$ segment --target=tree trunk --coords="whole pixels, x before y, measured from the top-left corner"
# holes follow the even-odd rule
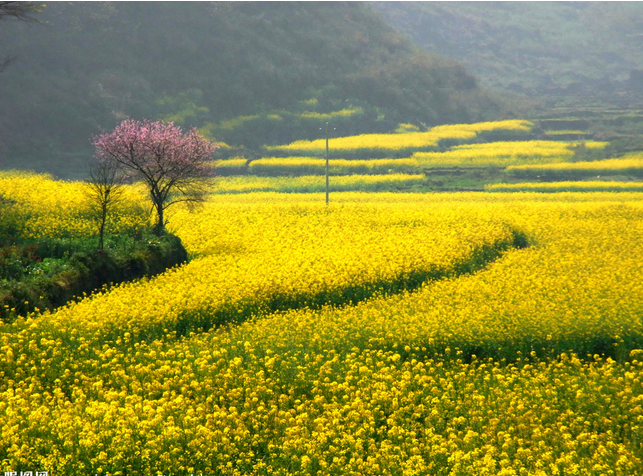
[[[154,201],[154,205],[156,209],[157,215],[157,221],[152,231],[157,235],[161,235],[165,232],[164,219],[164,211],[162,202]]]
[[[107,214],[107,205],[104,201],[102,204],[101,213],[101,222],[99,232],[99,242],[98,249],[103,251],[104,247],[104,231],[106,222]]]

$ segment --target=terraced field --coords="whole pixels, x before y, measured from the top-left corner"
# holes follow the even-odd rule
[[[326,140],[298,141],[281,146],[266,147],[263,156],[247,158],[239,156],[216,162],[220,175],[252,177],[250,183],[265,183],[264,187],[250,190],[294,192],[319,191],[309,183],[314,179],[302,177],[328,175],[332,177],[329,187],[334,191],[481,191],[528,181],[535,182],[582,181],[602,178],[624,184],[613,184],[612,188],[622,186],[626,190],[636,190],[636,184],[626,184],[640,181],[640,152],[614,157],[609,155],[620,149],[611,147],[609,142],[591,140],[592,134],[566,130],[559,134],[549,134],[527,120],[507,120],[503,121],[438,126],[421,133],[415,125],[401,124],[396,133],[337,137],[328,137],[328,165],[326,159]],[[290,177],[290,181],[276,181],[269,186],[264,179]],[[220,180],[221,191],[232,190],[225,180]],[[561,188],[554,186],[542,186],[539,191],[554,191]],[[608,190],[600,188],[586,186],[586,190]],[[502,190],[515,191],[515,187],[509,186]]]

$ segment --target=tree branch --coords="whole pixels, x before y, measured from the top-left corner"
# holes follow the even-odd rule
[[[41,5],[34,2],[10,1],[2,1],[0,4],[0,20],[7,18],[11,18],[23,21],[28,21],[39,22],[36,18],[32,17],[31,14],[42,12],[44,5]]]

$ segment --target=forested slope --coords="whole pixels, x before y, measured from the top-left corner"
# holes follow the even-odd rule
[[[186,2],[53,2],[38,14],[39,24],[4,22],[0,25],[1,53],[18,57],[0,77],[0,166],[19,166],[66,176],[80,176],[91,155],[90,136],[112,127],[124,117],[173,120],[184,126],[196,126],[215,139],[250,148],[318,137],[320,125],[331,119],[341,134],[394,130],[399,122],[412,122],[419,126],[497,118],[499,107],[478,87],[475,79],[456,63],[421,51],[383,22],[382,15],[364,3],[286,2]]]
[[[372,8],[382,12],[387,22],[429,51],[461,62],[486,86],[529,96],[552,106],[559,106],[562,99],[585,105],[598,100],[620,106],[629,106],[643,90],[643,5],[639,2],[372,2]]]

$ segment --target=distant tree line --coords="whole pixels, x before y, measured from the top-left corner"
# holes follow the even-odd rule
[[[351,107],[360,108],[363,112],[343,121],[347,134],[394,130],[400,122],[431,125],[498,118],[500,104],[479,88],[474,78],[459,65],[420,50],[384,23],[380,14],[361,2],[197,2],[185,4],[171,2],[53,2],[37,15],[42,24],[29,28],[16,22],[5,22],[0,32],[0,42],[21,58],[3,73],[0,95],[0,163],[7,167],[15,164],[71,177],[84,170],[93,150],[86,138],[112,128],[125,119],[168,119],[186,127],[209,128],[212,137],[235,145],[256,146],[312,137],[319,128],[313,119],[300,117],[305,110],[325,114]],[[257,117],[251,121],[234,121],[246,117]],[[303,103],[315,99],[314,107]]]

